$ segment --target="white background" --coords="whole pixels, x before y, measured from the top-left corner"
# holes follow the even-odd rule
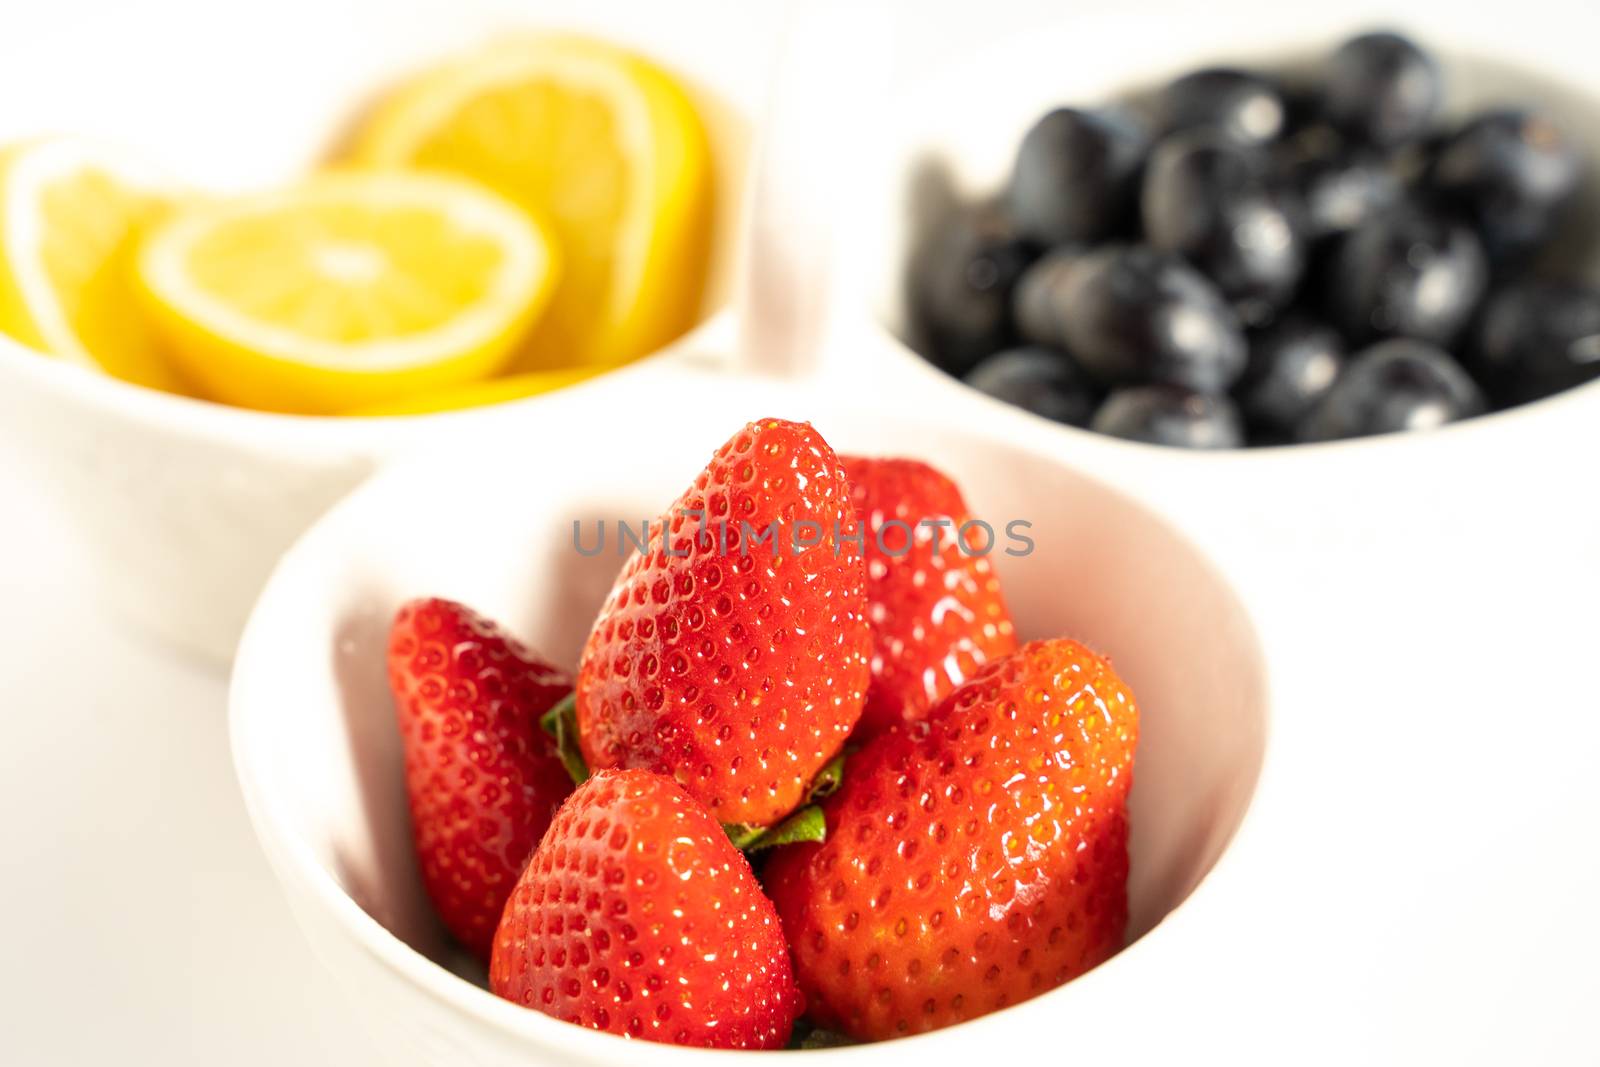
[[[250,829],[228,754],[224,675],[214,668],[181,664],[164,651],[140,643],[96,610],[96,598],[66,530],[34,505],[49,489],[22,484],[12,463],[0,462],[0,780],[0,1061],[11,1067],[98,1063],[272,1065],[368,1064],[372,1059],[340,992],[318,964],[294,923]]]

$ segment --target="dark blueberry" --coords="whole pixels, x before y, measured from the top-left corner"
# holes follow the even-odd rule
[[[1502,289],[1487,301],[1477,329],[1471,365],[1501,404],[1525,403],[1600,377],[1600,290],[1562,283],[1526,282]]]
[[[1067,280],[1072,270],[1084,257],[1086,251],[1073,245],[1053,250],[1030,266],[1017,283],[1013,299],[1013,312],[1018,335],[1025,343],[1056,348],[1066,348],[1065,301]]]
[[[1224,449],[1242,447],[1245,440],[1241,422],[1232,402],[1226,396],[1196,392],[1169,385],[1126,387],[1111,393],[1094,417],[1089,428],[1098,432],[1132,441],[1194,449]]]
[[[1086,426],[1100,399],[1100,391],[1068,355],[1057,350],[1034,346],[1008,350],[990,357],[964,378],[968,384],[991,396],[1057,422],[1078,426]]]
[[[1447,346],[1453,342],[1483,295],[1487,279],[1487,259],[1478,239],[1470,229],[1411,203],[1403,203],[1346,234],[1333,254],[1324,293],[1331,320],[1352,343],[1359,344],[1396,334]]]
[[[1303,441],[1323,441],[1401,431],[1431,429],[1484,411],[1484,400],[1476,384],[1451,356],[1430,344],[1408,339],[1390,339],[1374,345],[1354,356],[1330,390],[1300,425],[1296,436]]]
[[[1159,93],[1154,105],[1158,125],[1164,134],[1200,127],[1210,128],[1238,144],[1259,145],[1275,140],[1285,129],[1287,113],[1284,97],[1278,86],[1261,75],[1230,68],[1210,68],[1196,71],[1174,80]]]
[[[1179,256],[1143,246],[1110,245],[1089,253],[1067,279],[1064,306],[1068,348],[1090,374],[1106,385],[1165,383],[1211,392],[1225,391],[1244,369],[1247,349],[1237,317],[1211,283]]]
[[[1202,270],[1236,306],[1247,323],[1263,321],[1292,294],[1304,268],[1304,251],[1288,201],[1273,184],[1266,158],[1259,150],[1238,145],[1210,130],[1196,130],[1167,137],[1153,151],[1143,184],[1141,207],[1146,239],[1157,248],[1180,254]]]
[[[1116,234],[1131,216],[1139,172],[1149,145],[1142,129],[1124,114],[1108,111],[1083,111],[1063,108],[1048,113],[1029,130],[1020,147],[1009,186],[1008,203],[1020,235],[1046,245],[1098,240]]]
[[[1367,148],[1354,146],[1327,125],[1312,125],[1281,146],[1276,161],[1284,181],[1297,206],[1299,228],[1305,240],[1314,241],[1346,232],[1397,204],[1401,194],[1401,182],[1382,155]]]
[[[1016,238],[999,216],[992,211],[966,210],[952,212],[920,245],[912,257],[907,278],[907,302],[913,344],[935,364],[955,376],[963,375],[983,358],[1014,343],[1015,335],[1011,315],[1012,290],[1018,278],[1037,255],[1034,246]]]
[[[1549,117],[1535,111],[1501,110],[1477,116],[1449,138],[1437,152],[1431,174],[1432,188],[1470,214],[1491,254],[1514,256],[1527,251],[1547,237],[1582,177],[1583,163],[1577,144]]]
[[[1249,366],[1234,394],[1253,431],[1281,434],[1290,432],[1331,388],[1344,365],[1344,343],[1336,331],[1325,324],[1302,315],[1294,315],[1250,336]]]
[[[1442,77],[1435,61],[1407,38],[1391,33],[1381,32],[1362,35],[1347,41],[1331,56],[1324,88],[1325,115],[1332,124],[1352,138],[1385,150],[1423,136],[1436,116],[1442,96]]]

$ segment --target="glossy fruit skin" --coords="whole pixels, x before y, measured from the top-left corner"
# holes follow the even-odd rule
[[[1175,386],[1153,385],[1128,387],[1111,392],[1091,422],[1090,428],[1097,432],[1131,441],[1191,449],[1224,449],[1242,447],[1245,442],[1243,426],[1233,402],[1226,395],[1201,393]]]
[[[1436,116],[1443,96],[1441,75],[1435,60],[1411,41],[1395,33],[1380,32],[1361,35],[1344,43],[1331,57],[1324,83],[1324,111],[1330,122],[1351,138],[1386,150],[1423,136]]]
[[[912,257],[908,268],[906,297],[912,344],[934,364],[954,376],[962,376],[985,357],[1015,342],[1011,308],[1013,288],[1039,253],[1035,245],[1016,236],[1006,219],[992,210],[968,209],[953,212],[926,235]]]
[[[769,419],[752,422],[733,436],[652,529],[647,553],[634,553],[624,566],[583,650],[577,686],[577,717],[582,753],[590,767],[639,767],[674,777],[721,822],[768,826],[802,802],[812,778],[840,749],[862,712],[868,680],[872,636],[867,616],[866,575],[848,481],[834,451],[810,425]],[[757,537],[776,522],[774,537],[757,544]]]
[[[405,773],[414,841],[424,886],[447,929],[478,956],[488,959],[494,929],[523,864],[538,843],[559,803],[572,791],[572,781],[538,719],[572,690],[569,678],[482,617],[459,604],[439,599],[422,599],[403,604],[392,624],[388,649],[388,672],[405,754]]]
[[[601,770],[579,787],[562,807],[520,877],[496,933],[490,968],[490,988],[502,998],[581,1026],[643,1040],[711,1048],[764,1049],[784,1048],[802,1004],[778,918],[744,858],[711,815],[670,779],[639,770]]]
[[[849,759],[841,790],[825,802],[827,841],[782,848],[763,875],[789,938],[809,1019],[868,1041],[935,1029],[977,1017],[1048,991],[1099,964],[1121,947],[1127,916],[1127,801],[1138,731],[1138,715],[1132,696],[1107,662],[1072,640],[1032,641],[952,692],[927,720],[883,734]]]
[[[1488,300],[1476,330],[1470,365],[1501,405],[1531,401],[1600,378],[1600,289],[1559,283],[1528,281],[1502,288]]]
[[[1354,229],[1395,206],[1402,196],[1402,185],[1394,169],[1380,153],[1358,145],[1352,145],[1326,125],[1310,125],[1278,148],[1274,160],[1297,210],[1297,226],[1306,241],[1317,242]]]
[[[1083,246],[1069,245],[1055,248],[1030,265],[1017,282],[1013,295],[1013,314],[1017,335],[1023,343],[1061,350],[1067,346],[1066,301],[1069,279],[1089,250]]]
[[[1324,323],[1304,315],[1294,315],[1252,335],[1250,342],[1250,364],[1236,391],[1240,409],[1253,430],[1260,429],[1273,436],[1290,433],[1330,389],[1345,365],[1345,348],[1339,333]]]
[[[1485,404],[1479,388],[1451,356],[1430,344],[1407,339],[1393,339],[1373,345],[1352,357],[1344,372],[1298,428],[1297,436],[1300,441],[1324,441],[1402,431],[1427,430],[1483,412]]]
[[[1236,143],[1206,127],[1166,138],[1153,151],[1144,177],[1141,205],[1146,240],[1155,248],[1179,254],[1201,270],[1239,310],[1246,322],[1264,321],[1292,295],[1305,267],[1304,249],[1290,201],[1274,186],[1264,153]]]
[[[1081,427],[1087,425],[1101,398],[1101,391],[1066,352],[1037,346],[1007,349],[990,357],[964,378],[967,384],[990,396],[1056,422]]]
[[[1006,201],[1019,235],[1044,246],[1098,240],[1120,233],[1132,211],[1137,190],[1137,175],[1149,146],[1146,134],[1130,117],[1114,111],[1086,111],[1062,107],[1043,116],[1024,136],[1014,165]]]
[[[1144,246],[1110,245],[1089,254],[1069,278],[1064,297],[1067,346],[1085,370],[1106,386],[1152,382],[1176,384],[1203,391],[1224,391],[1244,369],[1247,349],[1237,317],[1212,284],[1178,256]]]
[[[1470,215],[1491,252],[1500,257],[1521,255],[1546,237],[1578,185],[1584,169],[1579,147],[1552,118],[1537,111],[1499,110],[1478,115],[1447,140],[1439,150],[1429,177],[1433,190]]]
[[[1284,133],[1288,120],[1288,111],[1284,95],[1277,85],[1261,75],[1233,68],[1215,67],[1194,71],[1171,82],[1159,93],[1154,103],[1157,125],[1164,135],[1196,128],[1208,128],[1239,145],[1256,146],[1274,141]]]
[[[936,469],[917,460],[844,456],[843,461],[858,519],[867,530],[866,552],[868,611],[873,630],[872,679],[855,739],[867,737],[895,725],[923,718],[946,694],[986,665],[1015,651],[1018,641],[989,553],[1002,550],[1004,529],[987,539],[977,527],[961,530],[973,518],[955,482]],[[909,531],[890,522],[907,523]]]
[[[1325,292],[1329,319],[1356,345],[1388,336],[1404,336],[1446,347],[1452,345],[1475,310],[1487,287],[1488,266],[1483,247],[1471,230],[1432,211],[1412,204],[1404,204],[1348,233],[1333,254]]]

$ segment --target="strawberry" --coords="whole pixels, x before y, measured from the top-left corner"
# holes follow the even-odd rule
[[[926,719],[882,733],[850,758],[841,789],[825,802],[826,841],[782,847],[768,863],[764,877],[793,948],[796,972],[814,1023],[863,1039],[879,1039],[951,1025],[1013,1004],[1058,986],[1106,959],[1120,946],[1127,917],[1127,798],[1138,727],[1134,700],[1107,662],[1073,641],[1036,641],[989,665],[947,696]]]
[[[405,753],[405,768],[414,840],[425,888],[449,932],[474,952],[487,960],[496,924],[520,871],[547,827],[555,809],[572,789],[572,782],[549,737],[539,727],[538,718],[572,689],[568,677],[470,610],[448,600],[424,599],[404,604],[392,624],[387,664]]]
[[[497,995],[572,1023],[625,1036],[681,1045],[744,1049],[782,1048],[802,1007],[779,920],[746,861],[711,815],[670,779],[643,770],[602,770],[579,786],[563,806],[529,862],[507,904],[495,937],[489,984]]]
[[[947,476],[919,460],[841,457],[851,484],[852,501],[867,532],[868,611],[873,631],[872,678],[858,736],[867,737],[899,722],[921,718],[946,694],[988,662],[1013,652],[1018,644],[990,559],[977,549],[991,547],[977,528],[960,531],[971,518],[959,489]]]
[[[583,650],[576,693],[576,716],[582,753],[590,768],[637,767],[672,776],[723,823],[768,826],[802,802],[812,779],[839,750],[860,716],[867,684],[870,642],[860,536],[843,471],[833,450],[810,425],[764,419],[739,430],[653,528],[646,550],[625,564]]]

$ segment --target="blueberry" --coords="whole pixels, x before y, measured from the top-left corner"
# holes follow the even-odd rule
[[[1600,377],[1600,290],[1568,284],[1534,281],[1510,286],[1491,296],[1478,325],[1471,365],[1500,402],[1507,404],[1521,403],[1546,396]]]
[[[1306,241],[1316,241],[1349,231],[1392,207],[1400,198],[1402,184],[1383,156],[1369,149],[1352,145],[1328,125],[1311,125],[1281,145],[1275,160],[1283,179],[1298,208],[1297,225]]]
[[[1442,96],[1442,77],[1435,61],[1408,39],[1393,33],[1381,32],[1354,37],[1334,52],[1328,67],[1324,89],[1324,108],[1328,121],[1352,138],[1386,150],[1422,136],[1436,116]]]
[[[1437,152],[1431,174],[1432,188],[1465,210],[1476,223],[1488,250],[1498,256],[1514,256],[1526,251],[1547,237],[1562,207],[1568,202],[1582,177],[1583,163],[1577,144],[1548,116],[1528,110],[1500,110],[1479,115],[1450,137]]]
[[[1394,334],[1449,346],[1468,320],[1484,292],[1487,278],[1487,262],[1480,241],[1468,228],[1411,203],[1403,203],[1344,236],[1334,253],[1325,287],[1325,297],[1331,320],[1356,345]]]
[[[1015,237],[1002,218],[992,211],[964,210],[951,213],[929,234],[912,256],[907,278],[907,303],[913,344],[936,365],[954,375],[963,375],[987,355],[1010,345],[1015,337],[1011,314],[1012,288],[1037,253],[1032,245]]]
[[[1476,384],[1452,357],[1436,346],[1409,339],[1390,339],[1374,345],[1354,356],[1339,378],[1298,428],[1297,435],[1301,441],[1322,441],[1402,431],[1431,429],[1482,412],[1485,402]]]
[[[1287,200],[1272,183],[1266,157],[1256,149],[1235,144],[1212,130],[1204,129],[1177,134],[1162,141],[1153,152],[1144,178],[1141,205],[1146,238],[1156,248],[1181,254],[1214,281],[1225,297],[1234,302],[1246,322],[1263,321],[1292,294],[1305,265],[1304,250]]]
[[[1336,331],[1324,323],[1303,315],[1295,315],[1251,336],[1248,368],[1235,393],[1242,411],[1254,430],[1266,431],[1273,436],[1290,432],[1332,387],[1344,364],[1344,344]]]
[[[1177,255],[1142,246],[1107,245],[1087,255],[1067,278],[1063,304],[1068,348],[1089,373],[1104,384],[1168,383],[1211,392],[1223,392],[1242,372],[1246,358],[1245,342],[1236,316],[1212,284]]]
[[[964,378],[968,384],[993,397],[1054,421],[1076,426],[1086,426],[1100,399],[1099,390],[1069,356],[1057,350],[1034,346],[1007,350],[988,358]]]
[[[1098,432],[1132,441],[1194,449],[1222,449],[1243,447],[1244,436],[1237,410],[1226,396],[1196,392],[1169,385],[1125,387],[1112,393],[1094,416],[1089,428]]]
[[[1013,313],[1018,335],[1025,343],[1056,348],[1066,348],[1065,302],[1066,284],[1072,271],[1083,259],[1086,250],[1076,246],[1065,246],[1053,250],[1031,265],[1018,281],[1013,295]]]
[[[1130,216],[1139,173],[1148,147],[1144,131],[1127,117],[1112,111],[1085,111],[1063,108],[1048,113],[1029,130],[1020,147],[1009,186],[1008,203],[1020,235],[1046,245],[1102,239],[1118,232]]]
[[[1158,127],[1166,134],[1199,127],[1210,128],[1233,142],[1245,145],[1259,145],[1276,140],[1286,127],[1287,111],[1284,95],[1277,85],[1260,75],[1236,69],[1219,67],[1198,70],[1174,80],[1157,95],[1154,105]]]

